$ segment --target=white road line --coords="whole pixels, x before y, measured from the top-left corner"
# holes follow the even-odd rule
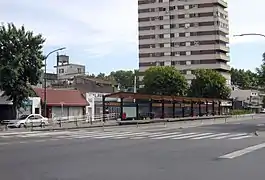
[[[217,137],[213,138],[210,138],[216,140],[223,139],[233,137],[242,136],[249,135],[246,133],[243,133],[239,134],[234,134]]]
[[[0,147],[2,145],[8,145],[10,143],[0,143]]]
[[[177,134],[181,133],[182,132],[174,132],[170,133],[161,133],[154,135],[153,134],[155,133],[151,134],[153,135],[147,136],[152,138],[156,137],[165,136]]]
[[[45,142],[48,140],[35,140],[31,142],[38,142],[36,143]]]
[[[129,139],[135,140],[140,139],[144,139],[148,137],[145,136],[137,136],[129,138]]]
[[[130,133],[128,132],[126,133],[122,133],[107,135],[105,135],[93,137],[94,138],[102,139],[116,137],[122,137],[127,136],[134,135],[134,133]]]
[[[183,136],[197,134],[195,133],[186,133],[182,134],[178,134],[173,137],[178,137]],[[150,138],[153,139],[160,139],[164,137],[156,137],[154,138]],[[172,138],[171,137],[171,139],[172,139]]]
[[[92,138],[105,136],[109,135],[113,135],[115,133],[94,133],[96,134],[90,133],[86,133],[88,134],[76,134],[68,136],[70,138],[78,138],[76,139],[83,138]]]
[[[186,139],[194,137],[203,136],[212,134],[214,133],[202,133],[204,134],[199,134],[191,135],[180,137],[173,138],[171,139],[177,140]]]
[[[259,144],[257,145],[251,146],[247,148],[232,152],[233,153],[226,154],[222,156],[218,157],[224,159],[231,159],[244,155],[249,153],[260,149],[265,148],[265,143],[261,143],[263,144]]]
[[[245,135],[247,136],[242,136],[238,137],[230,138],[232,140],[236,140],[248,138],[253,136],[251,135]]]
[[[0,133],[0,136],[6,136],[15,135],[26,134],[30,134],[39,133],[37,132],[8,132],[6,133]]]
[[[177,133],[179,134],[165,136],[153,138],[151,139],[157,139],[155,140],[164,139],[171,139],[175,137],[178,137],[188,135],[192,135],[197,133],[191,133],[181,134]]]
[[[45,132],[47,133],[41,133],[33,134],[19,135],[15,136],[18,137],[37,137],[35,136],[39,137],[50,136],[64,134],[69,134],[69,132]]]
[[[196,140],[205,139],[214,137],[218,136],[222,136],[230,134],[231,133],[222,133],[218,134],[208,135],[205,136],[192,138],[190,139]]]
[[[133,137],[130,138],[134,138],[142,136],[147,136],[151,134],[149,133],[144,132],[140,133],[141,132],[132,134]],[[115,139],[124,139],[130,137],[128,136],[122,136],[124,137],[120,136],[122,137],[112,137]]]

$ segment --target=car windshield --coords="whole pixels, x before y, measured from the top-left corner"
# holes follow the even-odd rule
[[[21,115],[19,118],[19,120],[22,120],[27,118],[29,116],[27,115]]]

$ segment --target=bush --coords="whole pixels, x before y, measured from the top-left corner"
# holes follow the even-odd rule
[[[250,110],[232,110],[231,113],[231,115],[241,115],[248,114],[252,114],[252,111]]]

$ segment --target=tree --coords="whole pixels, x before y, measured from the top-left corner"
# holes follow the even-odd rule
[[[137,71],[130,71],[118,70],[120,71],[111,72],[109,76],[114,78],[112,79],[114,79],[119,85],[122,90],[124,90],[130,88],[134,86],[134,79]]]
[[[230,72],[231,74],[231,82],[233,85],[237,85],[239,88],[244,89],[248,89],[253,87],[257,87],[258,85],[258,75],[255,73],[249,70],[246,71],[242,69],[236,69],[232,68]]]
[[[42,52],[43,44],[45,41],[40,34],[34,35],[32,31],[26,31],[24,26],[18,28],[13,24],[9,23],[6,27],[3,23],[0,27],[0,89],[4,92],[3,96],[7,96],[9,101],[10,99],[13,103],[14,110],[23,105],[23,101],[27,99],[32,93],[31,85],[37,85],[40,80],[41,75],[42,71],[44,57]]]
[[[195,74],[195,79],[193,79],[191,85],[189,93],[189,96],[195,97],[214,98],[226,99],[229,98],[231,92],[230,88],[226,85],[226,79],[219,72],[212,70],[207,69],[203,69],[199,70],[196,70],[194,74]]]
[[[97,78],[103,79],[107,78],[106,77],[105,73],[99,73],[97,76]]]
[[[144,83],[144,92],[151,94],[167,95],[171,95],[182,96],[186,95],[188,87],[188,84],[184,76],[177,70],[173,67],[168,66],[160,67],[162,66],[152,67],[147,70],[144,74],[143,85]]]
[[[256,68],[256,71],[257,73],[259,86],[263,87],[264,89],[265,85],[265,53],[263,53],[262,58],[263,56],[262,63],[259,68]]]

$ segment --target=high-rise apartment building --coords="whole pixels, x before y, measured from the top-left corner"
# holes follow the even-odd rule
[[[196,69],[213,69],[218,71],[227,79],[227,83],[230,84],[230,66],[226,63],[230,61],[228,54],[229,50],[228,43],[229,43],[228,32],[229,34],[228,21],[227,2],[223,0],[138,0],[139,41],[139,68],[141,73],[153,66],[174,66],[184,74],[188,81],[194,78],[193,71]]]

